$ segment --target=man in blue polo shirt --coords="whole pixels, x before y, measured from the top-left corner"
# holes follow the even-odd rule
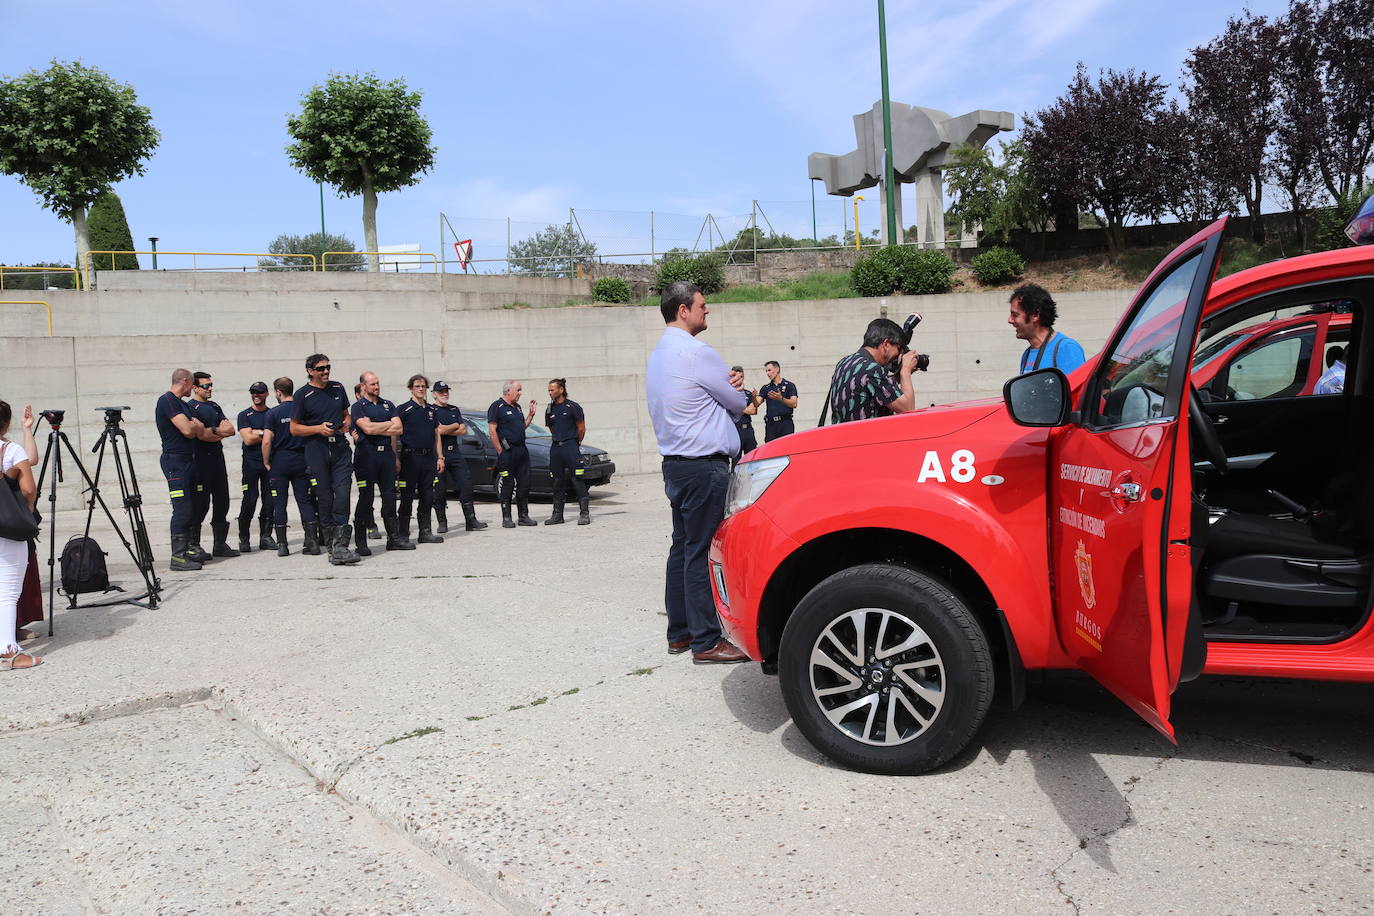
[[[399,451],[401,476],[400,521],[402,537],[408,538],[412,503],[418,500],[416,544],[441,544],[444,539],[432,533],[431,514],[435,494],[444,466],[438,423],[434,406],[427,401],[429,381],[423,374],[415,374],[407,382],[412,397],[397,409],[401,428],[392,438]]]
[[[1058,368],[1067,375],[1086,361],[1082,346],[1074,339],[1056,331],[1053,327],[1057,317],[1057,305],[1048,292],[1037,284],[1027,283],[1017,287],[1011,294],[1008,323],[1013,326],[1017,338],[1027,342],[1027,348],[1020,358],[1019,373],[1025,373],[1044,368]]]
[[[328,355],[317,353],[308,357],[305,365],[311,381],[298,392],[294,400],[290,426],[293,437],[303,439],[307,466],[315,483],[319,517],[325,543],[329,544],[329,562],[333,565],[355,564],[361,559],[350,547],[352,532],[349,523],[350,488],[352,477],[352,460],[347,435],[351,427],[348,392],[342,384],[329,378],[332,368]]]
[[[302,555],[319,555],[319,526],[311,492],[310,476],[304,457],[304,443],[291,435],[294,382],[290,377],[276,378],[274,386],[278,404],[268,411],[261,444],[262,457],[268,472],[274,508],[274,519],[278,556],[290,556],[287,534],[287,504],[288,490],[293,494],[297,505],[303,532]]]
[[[269,410],[266,403],[269,388],[264,381],[256,381],[249,388],[251,405],[238,414],[236,424],[242,444],[241,483],[242,491],[241,510],[238,516],[238,548],[241,553],[251,552],[251,523],[261,494],[262,505],[259,526],[260,537],[258,550],[274,550],[278,548],[272,537],[273,504],[268,473],[263,460],[262,440]]]
[[[354,517],[354,540],[356,552],[364,557],[372,554],[367,542],[368,521],[372,518],[374,502],[379,496],[387,550],[414,549],[414,545],[401,534],[398,524],[396,504],[397,456],[393,448],[392,437],[401,434],[402,426],[395,404],[380,396],[380,379],[374,372],[364,372],[360,377],[360,395],[351,408],[351,419],[357,435],[354,467],[357,478],[358,502]]]
[[[503,387],[503,395],[488,407],[488,435],[497,451],[498,486],[503,518],[503,528],[513,528],[518,525],[511,517],[512,492],[518,509],[518,523],[521,527],[538,525],[528,514],[530,460],[525,441],[525,429],[532,423],[537,403],[531,399],[527,415],[522,413],[518,403],[522,392],[522,385],[519,381],[507,380]]]
[[[781,376],[780,365],[777,361],[767,361],[764,366],[770,382],[758,390],[758,396],[765,405],[765,443],[795,432],[793,415],[798,403],[798,390],[795,384]]]
[[[191,415],[205,425],[194,444],[197,478],[194,511],[191,527],[191,551],[198,554],[197,558],[203,563],[211,557],[236,557],[241,554],[228,543],[229,526],[227,516],[229,501],[228,483],[222,441],[235,435],[235,431],[217,402],[211,399],[214,383],[210,373],[199,370],[193,374],[191,399],[186,403]],[[200,547],[199,536],[206,515],[210,513],[212,504],[211,528],[213,537],[212,553],[207,555]]]
[[[172,510],[170,525],[171,549],[170,568],[175,571],[194,571],[202,568],[202,563],[188,554],[190,526],[195,479],[193,442],[205,426],[192,417],[183,399],[191,392],[193,373],[183,368],[173,370],[170,389],[160,396],[155,407],[155,422],[162,442],[161,469],[168,484]]]

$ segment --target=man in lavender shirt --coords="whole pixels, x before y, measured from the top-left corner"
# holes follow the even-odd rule
[[[667,327],[649,359],[646,380],[648,407],[663,460],[662,469],[666,493],[672,508],[673,532],[666,570],[665,598],[668,620],[668,653],[679,654],[691,648],[695,665],[746,662],[747,656],[722,636],[709,581],[708,556],[711,539],[723,516],[731,459],[740,445],[735,423],[743,411],[742,379],[732,380],[725,364],[711,347],[695,338],[707,328],[707,303],[697,285],[680,280],[666,285],[661,295],[661,311]]]

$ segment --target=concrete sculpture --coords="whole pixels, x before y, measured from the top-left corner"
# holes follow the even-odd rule
[[[947,162],[949,149],[963,143],[984,144],[998,132],[1013,130],[1014,118],[1011,112],[976,110],[955,118],[938,110],[891,102],[894,180],[899,184],[894,195],[899,236],[903,227],[900,186],[904,181],[916,184],[918,245],[942,247],[945,235],[941,169]],[[884,147],[881,102],[869,111],[853,116],[858,149],[842,155],[814,153],[808,157],[809,177],[824,181],[827,194],[849,197],[859,190],[882,185]],[[883,207],[882,226],[886,243],[886,193],[880,195]]]

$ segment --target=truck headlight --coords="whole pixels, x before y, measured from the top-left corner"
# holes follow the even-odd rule
[[[789,458],[784,456],[755,461],[743,462],[737,465],[731,478],[727,494],[727,500],[724,514],[726,518],[747,508],[759,499],[766,490],[788,466]]]

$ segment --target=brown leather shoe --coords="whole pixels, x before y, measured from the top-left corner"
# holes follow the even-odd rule
[[[722,637],[712,648],[704,652],[693,652],[693,664],[723,664],[738,663],[748,661],[749,657],[741,650]]]
[[[669,642],[667,649],[668,653],[676,655],[686,652],[691,646],[691,640],[689,638],[684,640]]]

